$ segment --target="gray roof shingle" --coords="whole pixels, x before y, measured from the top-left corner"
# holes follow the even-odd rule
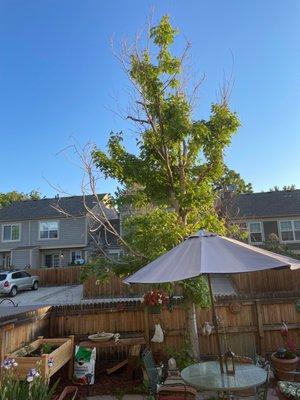
[[[72,196],[70,197],[48,198],[37,200],[30,200],[14,202],[10,205],[0,209],[0,221],[6,222],[15,221],[19,221],[39,219],[50,218],[61,218],[68,215],[74,217],[84,216],[86,212],[83,201],[83,196]],[[107,218],[112,220],[118,218],[118,215],[115,209],[108,208],[103,205]],[[91,195],[87,195],[85,198],[86,205],[90,208],[94,207],[96,204],[95,196]],[[104,194],[99,195],[99,199],[103,198]],[[63,214],[60,210],[64,212]]]
[[[225,199],[224,204],[232,218],[237,219],[263,217],[267,218],[272,217],[300,216],[300,190],[294,190],[290,191],[279,191],[255,193],[247,193],[238,195]]]

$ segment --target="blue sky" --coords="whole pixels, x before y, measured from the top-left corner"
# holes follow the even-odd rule
[[[300,188],[299,160],[300,148],[300,0],[275,1],[271,0],[125,0],[0,0],[0,124],[1,152],[0,191],[18,190],[27,192],[36,187],[46,196],[56,195],[56,190],[47,183],[61,186],[67,193],[80,193],[81,172],[75,160],[60,151],[71,143],[73,137],[82,144],[90,140],[100,147],[105,146],[110,131],[124,129],[127,133],[129,127],[110,110],[117,107],[113,99],[117,96],[122,105],[127,103],[127,81],[111,51],[110,40],[112,36],[118,41],[124,37],[132,37],[136,31],[143,27],[151,8],[155,7],[154,17],[156,21],[165,13],[170,14],[173,22],[192,43],[192,60],[199,75],[205,72],[206,78],[202,86],[199,106],[195,116],[204,117],[208,115],[210,103],[216,99],[216,93],[224,71],[230,72],[232,63],[231,52],[234,56],[234,88],[231,98],[231,106],[239,115],[243,125],[226,151],[226,163],[254,185],[255,191],[266,190],[275,185],[295,184]],[[99,181],[99,191],[112,191],[116,185],[112,182]],[[179,50],[184,45],[181,37],[174,51]],[[128,144],[131,136],[128,132]]]

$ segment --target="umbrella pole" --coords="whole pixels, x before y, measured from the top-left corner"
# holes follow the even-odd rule
[[[215,328],[217,342],[218,358],[219,358],[220,370],[222,374],[224,373],[224,369],[223,364],[221,346],[219,332],[218,326],[218,322],[215,309],[214,298],[211,283],[210,274],[207,274],[209,290],[211,299],[212,310],[212,314],[213,324]]]

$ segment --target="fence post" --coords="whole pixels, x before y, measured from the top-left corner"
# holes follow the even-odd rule
[[[257,320],[258,331],[259,343],[259,351],[261,355],[264,355],[265,353],[265,346],[264,333],[263,318],[261,302],[259,300],[255,300],[255,304]]]

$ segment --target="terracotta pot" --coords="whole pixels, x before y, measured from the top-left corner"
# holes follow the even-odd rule
[[[297,365],[299,361],[299,359],[296,355],[293,359],[281,359],[275,356],[276,353],[273,353],[271,356],[272,365],[274,366],[276,372],[275,375],[278,380],[281,380],[294,381],[295,377],[293,374],[287,373],[286,372],[286,371],[291,372],[295,372],[297,368]]]

